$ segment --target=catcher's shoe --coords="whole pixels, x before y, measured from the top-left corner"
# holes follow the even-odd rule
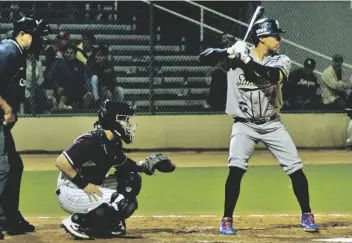
[[[71,234],[74,238],[79,239],[91,239],[91,237],[90,236],[86,234],[85,230],[77,223],[78,221],[78,217],[80,217],[76,214],[74,214],[70,216],[62,221],[62,226],[65,230],[67,232]]]
[[[117,237],[126,235],[126,224],[124,220],[123,220],[121,221],[120,221],[112,226],[112,228],[111,235]]]
[[[221,220],[220,229],[220,234],[225,235],[236,235],[236,230],[233,226],[233,219],[234,218],[226,217]]]
[[[320,225],[316,224],[314,216],[312,213],[303,213],[301,217],[301,224],[304,229],[304,231],[309,232],[315,232],[319,231],[319,226]]]

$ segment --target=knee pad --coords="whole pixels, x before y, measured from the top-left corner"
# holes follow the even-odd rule
[[[118,207],[120,214],[122,218],[122,219],[126,219],[133,215],[133,214],[138,208],[138,203],[137,198],[124,198],[118,202]]]
[[[123,220],[121,218],[120,212],[116,211],[114,207],[106,203],[101,204],[101,205],[85,214],[81,214],[80,217],[80,225],[90,230],[95,233],[110,232],[115,222]]]
[[[141,189],[142,183],[142,179],[140,175],[138,173],[134,172],[127,172],[129,173],[119,174],[115,173],[117,180],[118,185],[117,186],[117,192],[121,194],[126,198],[130,198],[132,199],[139,195]]]

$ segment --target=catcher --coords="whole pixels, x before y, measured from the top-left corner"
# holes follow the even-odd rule
[[[142,183],[141,177],[138,173],[142,172],[152,176],[156,170],[163,172],[171,172],[175,170],[175,166],[164,154],[153,154],[144,161],[136,163],[125,155],[122,151],[122,141],[128,144],[133,141],[136,125],[130,121],[130,117],[134,115],[134,110],[126,104],[107,100],[102,105],[98,112],[98,120],[94,125],[94,129],[90,132],[82,135],[75,140],[73,144],[58,157],[55,164],[60,171],[57,184],[56,194],[61,208],[72,215],[62,221],[62,227],[73,236],[80,239],[92,239],[98,237],[120,236],[126,233],[126,227],[125,220],[131,216],[138,207],[137,197],[140,191]],[[108,174],[111,168],[115,169],[113,174]]]

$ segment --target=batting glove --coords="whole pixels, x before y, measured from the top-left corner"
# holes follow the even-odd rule
[[[246,64],[252,59],[249,56],[249,48],[246,42],[242,41],[237,41],[234,46],[235,50],[235,56],[240,58],[240,60]]]
[[[230,55],[227,57],[231,58],[235,58],[235,52],[236,54],[235,48],[235,44],[231,46],[232,47],[227,48],[227,53]]]

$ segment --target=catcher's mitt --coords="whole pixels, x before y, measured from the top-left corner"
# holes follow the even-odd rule
[[[137,164],[141,167],[141,171],[147,174],[148,175],[153,175],[155,171],[155,169],[161,172],[166,173],[173,172],[176,168],[176,167],[171,161],[168,157],[161,153],[157,153],[151,155],[147,157],[145,161],[140,162]]]

